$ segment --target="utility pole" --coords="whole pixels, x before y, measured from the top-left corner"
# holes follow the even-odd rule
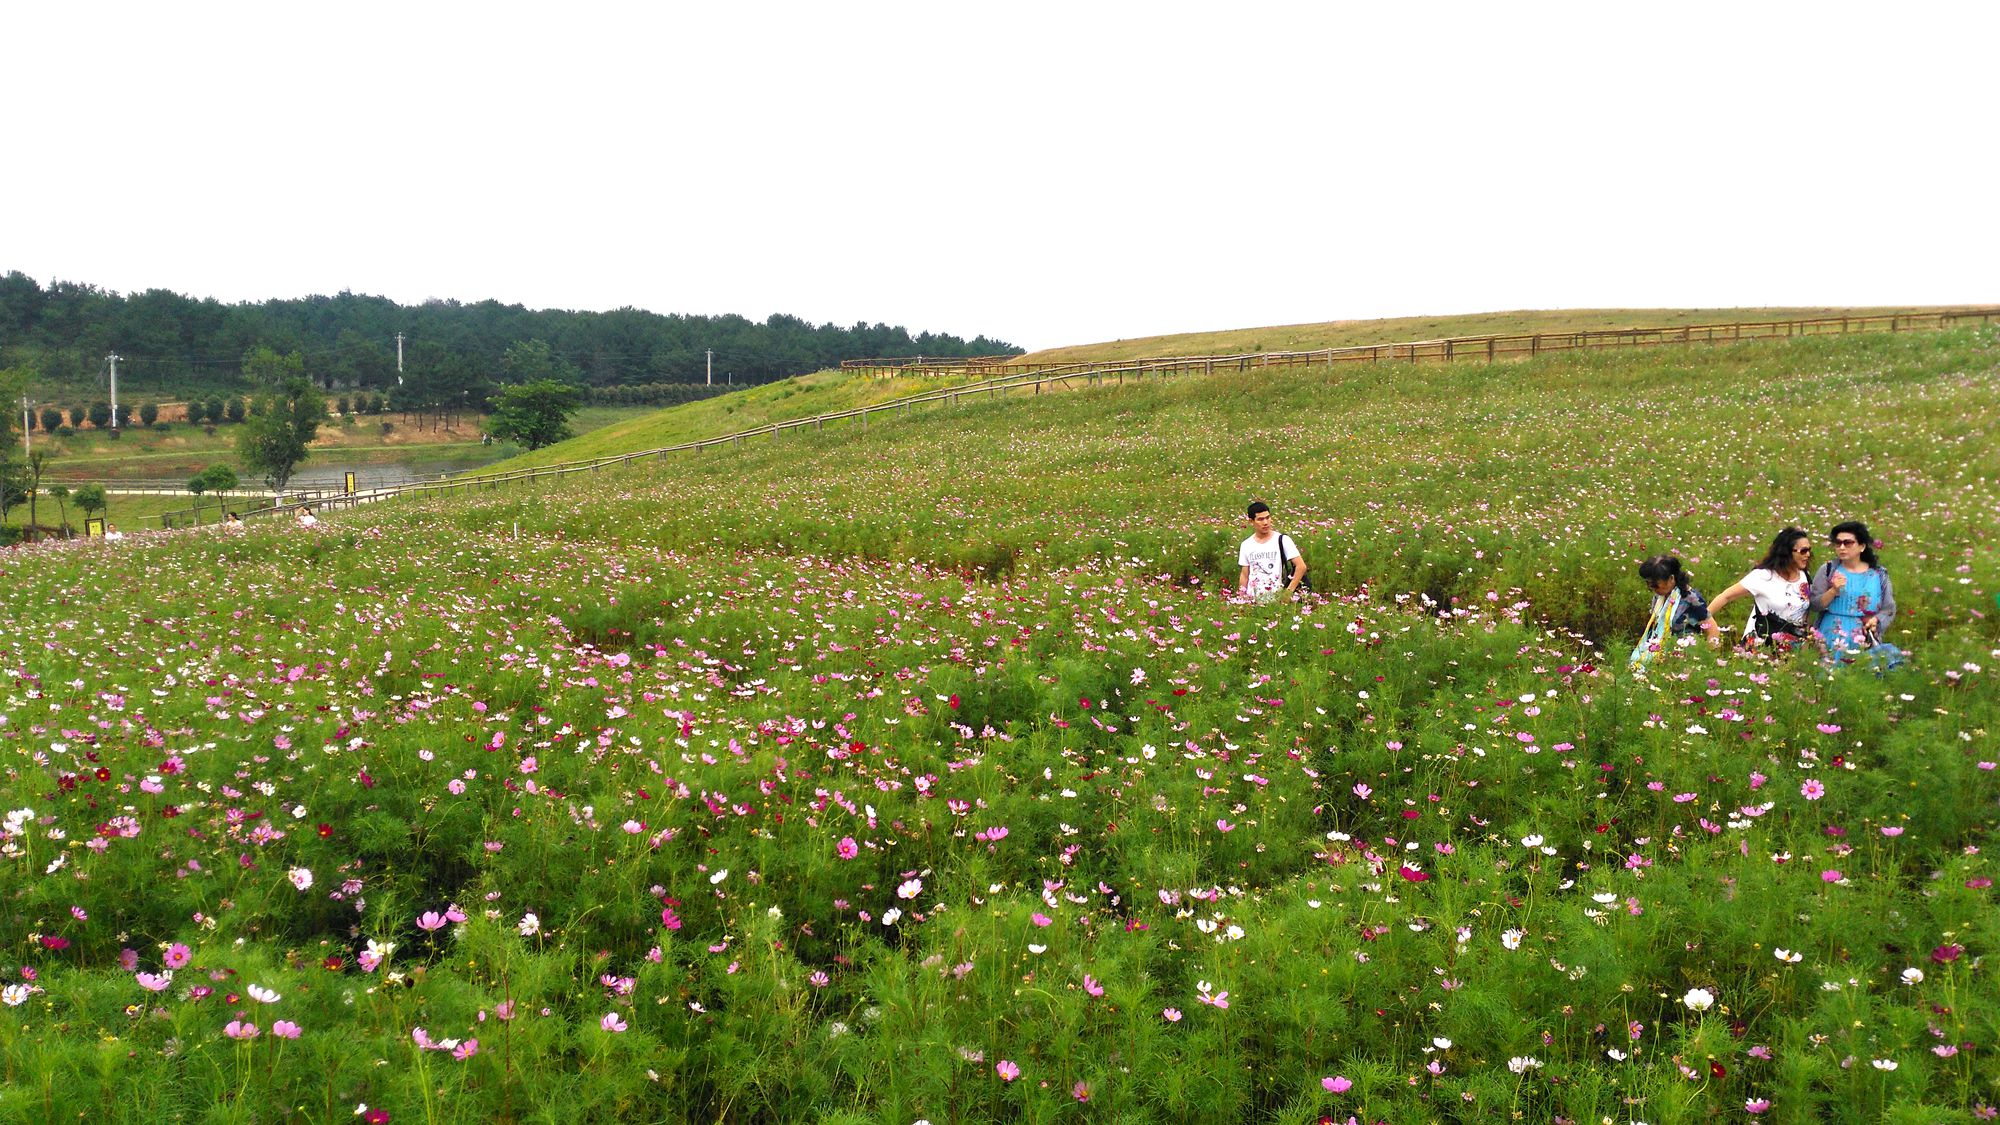
[[[397,354],[397,364],[398,384],[403,385],[404,357],[404,336],[400,332],[396,334]]]
[[[30,416],[30,405],[28,397],[24,394],[22,398],[24,454],[31,459],[32,451],[29,430],[32,420]]]
[[[114,352],[107,356],[110,366],[110,391],[111,427],[114,431],[118,429],[117,377],[117,364],[123,357],[119,356]]]
[[[712,349],[706,349],[707,366],[706,373],[706,385],[712,386],[712,378],[713,354]]]

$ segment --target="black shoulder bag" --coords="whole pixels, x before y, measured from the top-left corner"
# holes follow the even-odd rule
[[[1280,557],[1280,577],[1281,587],[1289,583],[1289,559],[1285,552],[1285,533],[1278,533],[1278,545]],[[1298,588],[1300,592],[1310,593],[1314,592],[1309,570],[1307,574],[1301,577]]]

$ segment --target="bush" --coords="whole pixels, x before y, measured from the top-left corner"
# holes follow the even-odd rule
[[[245,420],[246,414],[246,407],[243,399],[232,397],[226,402],[225,413],[226,420],[232,423],[239,423]]]
[[[159,414],[159,404],[150,401],[142,404],[138,412],[141,423],[148,427],[156,426]]]

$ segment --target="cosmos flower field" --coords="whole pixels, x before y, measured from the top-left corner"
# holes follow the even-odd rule
[[[1015,399],[605,472],[578,487],[483,492],[341,514],[316,531],[180,532],[0,557],[0,1121],[932,1121],[1976,1121],[2000,1107],[2000,993],[1983,961],[1995,953],[2000,473],[2000,335],[1969,332],[1554,358],[1499,367],[1299,369]],[[1896,581],[1908,667],[1886,676],[1683,648],[1635,676],[1624,662],[1647,607],[1636,560],[1677,550],[1711,596],[1745,572],[1779,526],[1867,519]],[[1246,500],[1265,497],[1312,564],[1317,600],[1250,606],[1228,596]]]

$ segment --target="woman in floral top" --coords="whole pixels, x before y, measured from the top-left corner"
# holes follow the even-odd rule
[[[1781,654],[1806,640],[1818,644],[1818,635],[1808,627],[1807,618],[1812,603],[1808,576],[1813,550],[1810,534],[1796,527],[1788,527],[1777,535],[1763,560],[1742,579],[1717,595],[1709,604],[1710,614],[1718,616],[1725,605],[1746,595],[1753,597],[1756,608],[1752,623],[1753,643],[1766,643]]]

